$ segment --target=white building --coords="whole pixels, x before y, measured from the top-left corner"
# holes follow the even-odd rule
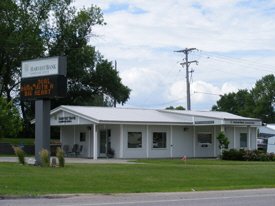
[[[186,156],[189,157],[217,157],[220,153],[216,137],[219,131],[224,131],[230,142],[228,149],[235,148],[256,149],[257,145],[257,127],[262,125],[261,120],[257,119],[242,117],[224,112],[202,111],[167,110],[133,109],[102,107],[66,106],[61,106],[51,111],[50,125],[60,127],[60,138],[63,145],[70,145],[70,149],[75,144],[84,146],[83,157],[92,157],[96,159],[99,157],[106,157],[106,152],[109,147],[115,149],[115,158],[174,158]]]

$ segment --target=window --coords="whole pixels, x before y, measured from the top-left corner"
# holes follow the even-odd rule
[[[240,147],[247,147],[247,133],[240,133]]]
[[[164,148],[168,147],[166,145],[166,132],[153,132],[153,140],[152,144],[153,148]]]
[[[212,133],[198,133],[198,144],[212,144]]]
[[[128,148],[142,148],[142,132],[128,132]]]
[[[82,132],[80,134],[80,142],[84,142],[86,139],[86,133]]]

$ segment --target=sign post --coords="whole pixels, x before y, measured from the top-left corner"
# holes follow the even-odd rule
[[[67,57],[52,57],[48,58],[35,60],[23,61],[22,66],[21,93],[20,92],[21,100],[35,100],[35,153],[36,165],[42,165],[41,158],[39,154],[43,149],[47,149],[50,153],[50,99],[61,98],[66,97],[67,93],[67,80],[66,76],[67,70]]]

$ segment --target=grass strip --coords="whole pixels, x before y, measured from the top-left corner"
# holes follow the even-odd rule
[[[33,142],[34,144],[35,140],[34,138],[1,138],[0,141],[1,142],[9,143],[13,145],[20,145],[22,141],[23,143],[24,141],[24,145],[34,145]],[[60,140],[58,139],[50,139],[50,141],[54,143],[55,142],[60,142]]]
[[[13,163],[0,163],[0,194],[5,195],[30,195],[68,193],[130,193],[153,192],[168,192],[217,190],[243,189],[262,188],[270,188],[275,187],[275,172],[274,174],[275,164],[272,162],[238,162],[214,160],[189,160],[186,169],[182,160],[161,160],[155,161],[151,160],[154,164],[78,164],[66,163],[65,168],[47,168],[31,166],[23,166]],[[148,160],[141,160],[137,162],[151,162]]]

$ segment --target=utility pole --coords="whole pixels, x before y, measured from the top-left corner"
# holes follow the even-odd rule
[[[117,71],[117,61],[115,59],[115,71]],[[116,107],[116,99],[114,99],[114,107]]]
[[[186,66],[186,79],[187,95],[187,110],[191,110],[190,92],[190,88],[189,75],[189,66],[191,63],[195,63],[198,64],[198,61],[194,60],[196,61],[188,61],[188,52],[194,50],[198,50],[195,48],[186,48],[186,49],[175,51],[176,52],[180,52],[185,53],[185,58],[186,62],[180,64],[184,67],[185,64]]]

